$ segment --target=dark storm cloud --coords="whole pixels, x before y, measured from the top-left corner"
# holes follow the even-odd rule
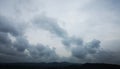
[[[4,33],[5,32],[0,32],[0,44],[7,44],[11,42],[9,38],[8,40],[8,34]]]
[[[12,22],[14,21],[10,21],[9,22],[10,18],[9,19],[5,17],[1,16],[0,17],[0,62],[32,62],[30,61],[35,62],[43,62],[41,61],[47,62],[51,61],[51,62],[57,59],[57,55],[54,50],[50,49],[50,48],[45,46],[41,44],[36,46],[30,45],[26,39],[23,35],[23,31],[25,30],[21,30],[24,28],[21,29],[21,28],[20,24],[18,28],[17,25],[17,23]],[[13,36],[16,39],[13,43],[12,41],[9,36],[9,35]]]
[[[16,24],[5,17],[4,16],[0,16],[0,50],[1,52],[0,53],[2,53],[14,55],[19,55],[20,53],[14,48],[18,48],[17,47],[13,45],[11,39],[10,39],[8,34],[10,34],[16,37],[22,35],[21,34],[21,30],[20,32],[19,27],[16,26],[18,25],[14,25]],[[18,36],[16,36],[16,35],[17,35]]]
[[[7,33],[8,32],[12,34],[13,35],[19,35],[21,32],[19,28],[19,26],[9,19],[5,18],[5,17],[0,15],[0,32],[4,32]],[[22,29],[21,28],[21,30],[22,30]]]
[[[17,37],[15,42],[14,45],[18,51],[22,51],[21,52],[25,50],[29,45],[28,41],[23,37]]]
[[[0,40],[0,52],[1,54],[6,54],[6,55],[13,55],[13,56],[24,56],[24,53],[22,53],[16,50],[17,47],[12,44],[11,40],[9,38],[7,33],[4,33],[4,36],[3,35],[0,35],[0,37],[2,37],[0,38],[1,40]],[[4,39],[3,37],[5,37]],[[2,39],[1,38],[2,38]]]
[[[7,34],[6,36],[7,38],[2,41],[1,39],[0,44],[0,53],[3,54],[15,56],[24,56],[25,54],[24,53],[19,51],[18,49],[17,51],[18,47],[14,45],[13,44],[9,38]],[[0,37],[2,37],[1,34]]]

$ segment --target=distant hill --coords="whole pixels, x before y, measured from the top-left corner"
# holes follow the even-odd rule
[[[120,69],[120,65],[106,64],[104,64],[100,63],[102,64],[98,63],[89,63],[83,64],[69,63],[64,62],[60,63],[55,62],[53,63],[0,63],[0,69]]]

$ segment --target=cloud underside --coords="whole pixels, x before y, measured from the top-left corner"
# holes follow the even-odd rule
[[[86,42],[79,38],[72,36],[73,37],[68,36],[67,32],[62,28],[58,25],[57,21],[46,16],[42,17],[42,16],[37,17],[31,20],[33,26],[38,27],[40,29],[42,29],[48,31],[52,34],[56,35],[56,37],[61,38],[61,42],[65,47],[68,50],[73,54],[69,57],[61,57],[57,54],[56,53],[54,48],[50,48],[49,46],[45,46],[44,44],[30,45],[28,41],[24,35],[25,29],[28,27],[24,28],[16,22],[10,20],[10,18],[6,18],[5,16],[0,16],[0,62],[63,62],[61,61],[74,62],[72,61],[81,63],[84,62],[97,62],[114,63],[119,63],[119,58],[117,58],[118,54],[114,54],[113,52],[105,51],[103,49],[102,50],[100,45],[101,41],[95,39],[90,42]],[[10,36],[14,37],[16,40],[13,42],[10,38]],[[115,58],[112,60],[110,59]]]
[[[29,1],[25,0],[17,1],[1,0],[0,3],[0,63],[3,62],[64,62],[83,63],[90,62],[101,63],[105,63],[120,64],[120,54],[119,56],[120,50],[120,40],[119,36],[120,34],[119,30],[120,16],[119,12],[120,12],[119,6],[120,1],[119,0],[113,1],[115,0],[105,0],[107,1],[102,0],[98,1],[94,0],[88,1],[90,0],[79,0],[71,1],[73,0],[66,1],[62,0],[58,1],[53,0],[49,1],[35,0],[37,1],[31,0]],[[56,51],[58,50],[63,54],[67,53],[68,51],[69,56],[65,57],[66,56],[60,56]],[[31,35],[30,36],[35,36],[36,41],[32,38],[28,39],[26,33]],[[66,50],[66,52],[62,51],[59,46],[63,46],[62,49]],[[64,26],[62,26],[62,22],[65,22]],[[36,30],[39,30],[38,35]],[[49,33],[51,37],[50,39],[49,37]],[[31,34],[31,31],[35,31],[33,32]],[[32,42],[29,41],[33,41],[33,45]],[[30,33],[28,33],[29,31],[30,30]],[[38,38],[36,37],[41,36]],[[45,35],[45,38],[41,38],[44,37]],[[55,46],[50,46],[53,45]]]

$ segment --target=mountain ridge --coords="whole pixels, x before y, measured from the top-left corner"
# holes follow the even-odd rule
[[[92,69],[90,68],[95,69],[120,69],[120,65],[111,64],[99,63],[87,63],[83,64],[73,63],[62,62],[58,63],[59,62],[55,62],[51,63],[0,63],[0,69]]]

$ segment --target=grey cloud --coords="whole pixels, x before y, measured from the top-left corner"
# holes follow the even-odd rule
[[[120,55],[118,53],[120,52],[115,52],[107,50],[101,48],[100,45],[101,42],[98,40],[92,40],[91,42],[85,43],[85,44],[81,46],[77,46],[77,47],[72,49],[72,53],[73,57],[76,57],[77,59],[81,59],[77,61],[80,62],[82,62],[80,61],[87,63],[85,62],[99,63],[107,63],[116,64],[120,64],[119,57],[120,59]]]
[[[33,25],[34,25],[39,28],[42,29],[46,30],[56,35],[57,35],[57,36],[62,38],[62,43],[66,46],[71,46],[69,45],[74,44],[81,45],[83,42],[83,40],[75,37],[69,37],[67,33],[64,29],[59,26],[56,20],[46,16],[46,15],[41,16],[43,15],[41,15],[37,17],[32,20]]]
[[[18,26],[14,23],[13,22],[15,21],[9,21],[10,17],[8,20],[6,17],[2,17],[1,15],[0,20],[0,25],[1,23],[0,28],[0,62],[40,62],[45,61],[43,62],[55,61],[59,58],[58,57],[54,50],[50,49],[50,48],[45,46],[41,44],[36,46],[32,45],[30,45],[24,36],[23,33],[24,30],[20,30],[21,26],[17,27]],[[13,42],[12,42],[8,35],[9,34],[15,37],[17,39]],[[27,54],[26,52],[27,50]]]
[[[34,47],[32,46],[28,49],[30,53],[30,55],[35,61],[40,62],[52,62],[55,61],[53,62],[58,61],[56,60],[60,58],[58,56],[55,52],[55,50],[51,49],[47,46],[45,46],[41,44],[38,45]]]
[[[89,53],[93,54],[97,52],[95,51],[98,51],[100,47],[100,41],[98,40],[92,40],[92,41],[86,44],[85,47],[86,45],[86,49]]]
[[[22,29],[20,30],[19,26],[18,25],[13,22],[15,21],[11,21],[11,20],[6,18],[6,17],[0,15],[0,32],[4,32],[7,33],[8,32],[14,35],[19,35],[20,34]]]
[[[108,63],[110,62],[108,60],[107,62],[107,58],[113,58],[115,57],[107,54],[109,53],[105,53],[104,50],[102,50],[100,45],[101,41],[95,39],[89,42],[87,42],[87,43],[80,38],[76,37],[72,36],[74,37],[69,37],[66,31],[59,26],[55,20],[50,18],[46,16],[41,17],[41,16],[35,19],[33,19],[33,25],[37,26],[38,28],[43,29],[49,31],[53,34],[57,35],[59,37],[63,39],[61,40],[63,44],[66,48],[67,49],[72,52],[72,56],[71,58],[73,59],[69,60],[70,59],[66,60],[65,58],[61,58],[60,61],[71,61],[78,60],[75,62],[102,62],[100,61],[104,62],[105,59],[107,64]],[[116,60],[111,61],[111,63],[114,62],[112,63],[117,63],[117,61],[115,61],[120,59],[116,58]],[[71,47],[75,45],[77,47]],[[110,52],[109,50],[108,52]],[[116,56],[118,56],[117,54]]]
[[[95,40],[95,39],[90,42],[86,43],[81,39],[79,38],[74,37],[70,37],[67,39],[63,39],[62,43],[63,41],[63,44],[67,47],[65,48],[71,47],[75,45],[76,47],[71,49],[72,53],[73,56],[79,59],[83,59],[87,58],[87,55],[90,54],[94,54],[99,50],[100,46],[100,41],[99,40]]]
[[[25,48],[26,50],[28,46],[30,46],[28,42],[25,38],[26,37],[19,37],[19,35],[16,39],[15,43],[13,44],[15,48],[16,47],[17,50],[22,52],[23,51],[24,53]]]
[[[8,36],[8,33],[6,33],[0,32],[0,53],[8,55],[19,56],[24,56],[25,54],[15,49],[18,48],[16,45],[14,45]]]
[[[58,56],[55,52],[54,50],[50,49],[50,48],[45,46],[41,44],[42,45],[33,46],[29,45],[28,41],[23,36],[22,34],[17,35],[19,36],[15,36],[16,40],[13,44],[11,42],[8,37],[3,39],[6,41],[6,44],[8,44],[9,47],[6,48],[6,47],[1,46],[1,49],[5,51],[1,52],[2,53],[6,54],[7,55],[18,56],[18,55],[22,57],[26,57],[25,56],[32,58],[30,59],[34,61],[38,62],[36,61],[43,62],[41,61],[47,62],[58,61],[59,57]],[[71,46],[73,44],[77,45],[78,46],[82,45],[83,44],[83,40],[79,39],[75,37],[68,37],[68,36],[65,30],[64,30],[60,27],[59,26],[55,21],[49,18],[45,17],[46,18],[42,17],[44,18],[41,17],[39,20],[39,18],[37,19],[38,21],[35,20],[35,24],[42,29],[44,29],[50,31],[50,32],[55,34],[59,37],[61,37],[64,42],[65,40],[65,43],[69,42],[67,43]],[[13,30],[16,29],[17,29],[17,28],[11,25],[10,24],[7,28],[9,28],[10,25],[11,28],[10,27],[11,31],[16,32]],[[7,34],[4,36],[8,36],[7,33],[13,34],[7,29],[7,31],[3,33]],[[26,49],[29,53],[29,56],[23,52],[25,52]],[[6,24],[4,27],[5,30],[6,28],[6,27],[7,23],[11,23],[12,25],[12,23],[8,21],[9,22],[5,22]],[[75,51],[75,55],[79,52]],[[82,57],[85,55],[80,56]],[[9,40],[8,43],[7,40],[8,40]],[[5,45],[4,42],[3,44]],[[2,22],[4,23],[4,21]],[[12,29],[13,27],[14,29]],[[18,33],[18,30],[17,31]]]
[[[30,46],[26,49],[28,52],[26,55],[25,53],[20,51],[20,53],[18,49],[18,51],[13,50],[15,49],[6,48],[6,46],[4,49],[2,48],[4,50],[6,51],[2,52],[0,50],[0,59],[1,57],[0,62],[36,62],[34,63],[39,62],[54,62],[58,60],[59,58],[59,57],[55,52],[54,50],[49,48],[50,47],[43,46],[45,45],[39,44],[41,45],[34,46]],[[5,53],[6,52],[8,53]]]
[[[86,45],[80,45],[72,49],[72,55],[78,58],[79,59],[85,59],[86,58],[88,54],[93,54],[97,52],[99,48],[100,44],[99,46],[100,42],[99,40],[94,40],[90,42],[85,44]]]
[[[29,57],[21,56],[23,57],[19,56],[20,57],[11,55],[5,54],[1,54],[0,52],[0,63],[6,63],[19,62],[32,62],[33,60]]]
[[[13,56],[19,56],[17,57],[24,56],[25,56],[25,54],[21,52],[18,51],[14,48],[9,45],[11,47],[2,46],[1,44],[0,49],[0,53]]]
[[[67,48],[72,52],[72,57],[68,58],[70,59],[65,58],[61,58],[56,54],[54,49],[49,48],[48,46],[44,46],[44,44],[39,44],[35,46],[34,45],[30,45],[26,39],[23,35],[23,34],[20,29],[16,24],[4,17],[0,17],[0,62],[45,62],[62,61],[73,61],[74,63],[74,59],[77,62],[83,61],[86,62],[84,61],[103,62],[118,63],[120,62],[118,60],[120,59],[115,57],[119,57],[119,55],[114,53],[113,52],[109,54],[105,52],[103,51],[105,50],[101,50],[100,43],[100,41],[98,40],[94,40],[90,42],[87,43],[85,42],[81,39],[73,36],[74,37],[70,37],[68,36],[66,31],[60,27],[54,19],[49,18],[45,16],[42,17],[38,17],[37,19],[33,20],[33,25],[35,25],[40,28],[45,30],[49,31],[54,34],[61,38],[62,38],[62,42],[66,47]],[[12,35],[16,38],[16,40],[13,44],[11,41],[9,37],[8,38],[8,33]],[[77,47],[73,48],[75,47],[71,48],[71,47],[75,45]],[[109,60],[113,58],[116,58],[110,61]],[[27,50],[27,53],[24,52]],[[112,54],[114,55],[111,55]],[[91,60],[88,60],[89,59]]]
[[[68,38],[64,38],[62,41],[62,43],[66,46],[72,46],[70,45],[74,44],[79,46],[83,44],[83,40],[79,38],[75,37],[70,37]]]
[[[10,39],[9,40],[7,36],[9,35],[3,32],[0,32],[0,43],[5,44],[6,44],[11,42]]]
[[[33,22],[33,24],[42,29],[50,31],[50,32],[55,34],[60,37],[64,38],[68,37],[65,35],[67,35],[66,31],[60,27],[57,23],[57,21],[48,17],[44,15],[42,16],[41,16],[34,18],[32,22]]]
[[[87,53],[88,52],[84,49],[86,48],[79,47],[75,47],[77,48],[73,48],[72,51],[72,56],[75,57],[79,59],[84,59],[86,57]]]
[[[3,53],[11,55],[19,55],[23,53],[21,53],[15,49],[15,47],[9,37],[8,34],[10,34],[16,37],[22,35],[21,34],[21,33],[19,29],[20,28],[16,26],[14,22],[9,19],[5,18],[7,17],[1,16],[0,17],[0,49],[1,53]],[[16,35],[17,35],[18,36],[16,36]]]
[[[120,52],[114,52],[110,51],[100,50],[100,51],[93,55],[94,60],[91,62],[94,62],[99,63],[97,62],[102,63],[116,64],[120,64],[120,59],[119,61],[120,55],[119,54]]]
[[[11,40],[9,38],[7,33],[0,32],[0,53],[9,54],[13,55],[17,53],[16,52],[14,48],[12,46]]]

